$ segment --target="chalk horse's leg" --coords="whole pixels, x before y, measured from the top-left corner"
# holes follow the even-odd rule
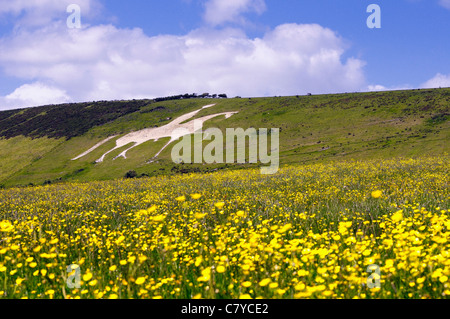
[[[105,156],[112,152],[113,151],[121,147],[117,146],[115,147],[102,155],[97,161],[96,159],[96,163],[100,163],[104,161]]]
[[[125,150],[114,158],[112,159],[115,160],[119,158],[120,157],[124,157],[122,158],[126,159],[126,153],[130,150],[136,147],[141,144],[143,143],[137,143],[137,141],[134,145]]]
[[[147,160],[147,164],[149,164],[153,162],[154,162],[155,158],[159,156],[166,147],[167,149],[167,146],[175,140],[171,139],[168,143],[163,146],[153,158],[148,161]]]

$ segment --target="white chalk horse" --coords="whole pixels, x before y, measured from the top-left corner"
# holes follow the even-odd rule
[[[221,116],[230,117],[239,112],[228,112],[215,114],[206,116],[187,122],[186,121],[193,117],[203,109],[204,109],[214,106],[215,104],[207,105],[200,109],[181,116],[169,123],[163,126],[155,128],[149,128],[127,134],[116,140],[116,146],[102,155],[95,163],[100,163],[104,161],[106,155],[128,144],[132,143],[134,144],[125,150],[113,159],[114,160],[120,157],[126,158],[126,153],[130,150],[148,141],[152,140],[157,141],[161,138],[169,137],[171,138],[167,144],[153,157],[154,160],[169,144],[183,136],[196,133],[197,125],[216,117]],[[107,138],[90,149],[72,160],[76,160],[88,154],[103,144],[116,137],[115,135]]]

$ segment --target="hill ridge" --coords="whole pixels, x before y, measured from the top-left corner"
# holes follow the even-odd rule
[[[217,127],[223,131],[227,128],[280,128],[280,165],[349,159],[406,157],[449,153],[449,141],[450,88],[411,90],[279,97],[214,99],[199,98],[156,100],[106,101],[36,107],[35,108],[0,112],[0,149],[7,151],[0,153],[0,184],[7,186],[38,184],[46,182],[103,180],[121,178],[129,171],[135,171],[138,176],[147,176],[252,167],[252,164],[192,164],[184,165],[172,163],[169,149],[165,149],[154,163],[148,164],[148,159],[167,144],[170,138],[163,138],[155,142],[149,141],[128,151],[127,157],[96,164],[97,159],[115,146],[115,139],[108,140],[77,161],[71,160],[110,136],[122,137],[129,133],[164,126],[180,116],[199,109],[206,104],[215,102],[216,106],[212,109],[202,109],[193,119],[209,116],[218,113],[237,112],[232,119],[213,118],[206,122],[204,128]],[[114,158],[125,152],[130,145],[123,145],[106,156]]]

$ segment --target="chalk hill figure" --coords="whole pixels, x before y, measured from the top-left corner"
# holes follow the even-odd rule
[[[126,155],[128,151],[150,140],[157,141],[161,138],[170,137],[170,141],[148,162],[150,163],[154,159],[169,145],[173,142],[184,136],[196,133],[196,127],[193,123],[201,124],[213,118],[220,116],[230,117],[239,112],[227,112],[210,115],[186,122],[188,120],[196,115],[202,110],[214,106],[215,104],[205,106],[198,110],[188,113],[177,118],[171,122],[163,126],[155,128],[149,128],[127,134],[116,140],[116,146],[102,155],[95,163],[100,163],[104,161],[106,155],[107,155],[115,150],[132,143],[134,144],[126,149],[113,159],[114,160],[120,157],[126,158]],[[71,160],[77,160],[85,156],[116,136],[111,136],[97,144],[93,147],[85,152],[74,158]]]

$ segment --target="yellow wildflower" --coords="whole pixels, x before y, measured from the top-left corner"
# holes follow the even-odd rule
[[[14,230],[14,226],[9,221],[5,220],[0,222],[0,232],[10,232]]]
[[[219,265],[216,270],[218,273],[223,273],[227,270],[226,269],[223,265]]]
[[[371,195],[374,199],[375,198],[380,198],[382,194],[382,191],[378,190],[374,191],[371,193]]]
[[[224,202],[218,202],[214,204],[215,207],[219,209],[222,209],[225,204]]]
[[[186,198],[183,194],[183,196],[180,196],[175,199],[176,201],[183,202],[187,199]]]
[[[403,213],[402,215],[403,211],[401,210],[398,211],[392,215],[391,219],[393,220],[391,221],[397,222],[401,221],[403,218]]]
[[[138,278],[137,278],[135,282],[137,285],[141,285],[146,281],[145,277],[140,277]]]
[[[259,282],[259,286],[264,287],[268,285],[269,283],[270,285],[271,280],[270,278],[266,278],[264,279]]]

